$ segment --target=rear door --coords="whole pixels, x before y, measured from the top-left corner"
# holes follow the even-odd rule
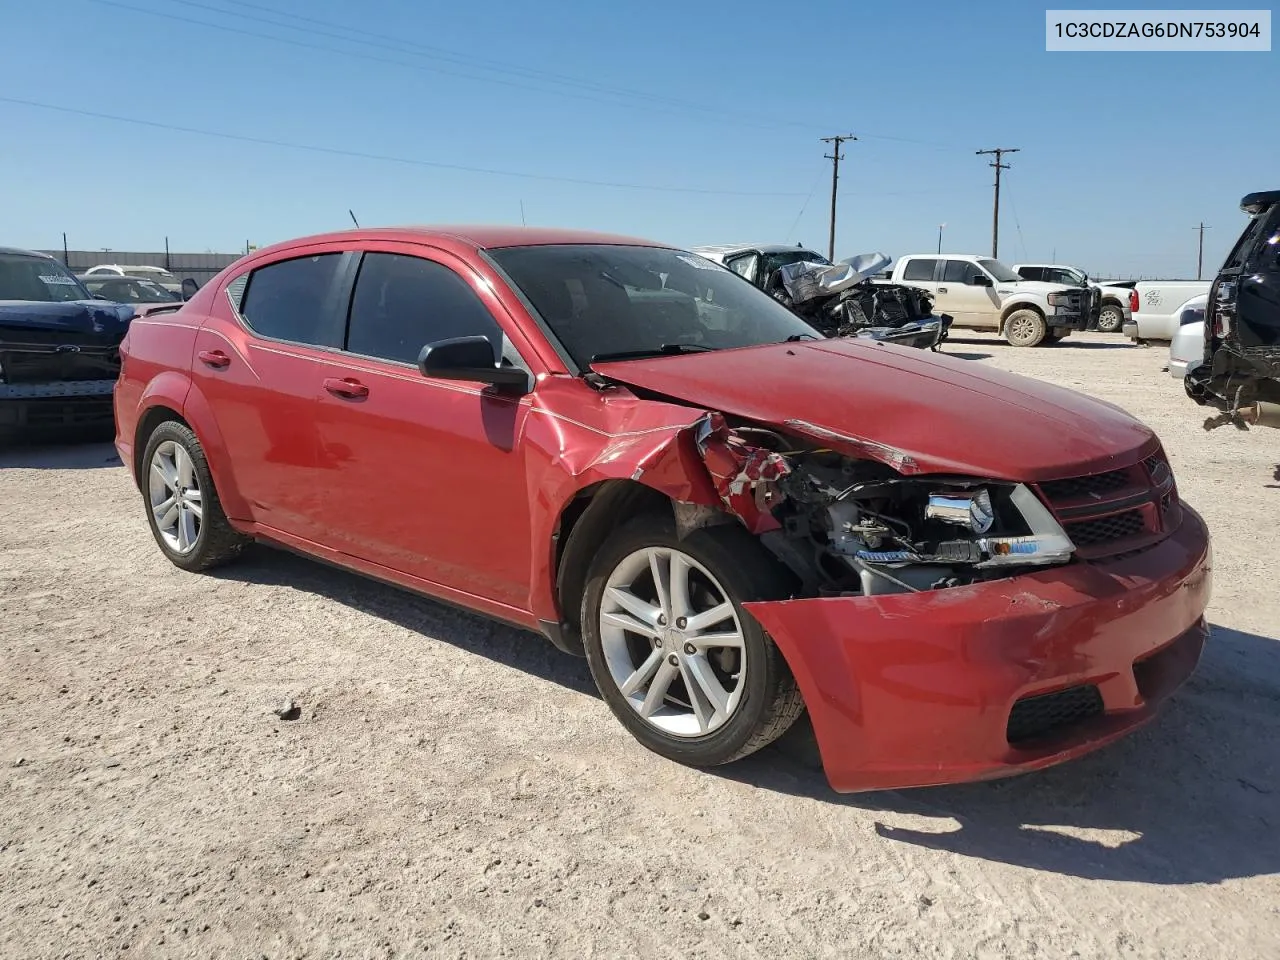
[[[329,357],[318,382],[319,401],[315,417],[330,545],[359,558],[426,581],[527,611],[531,566],[529,492],[525,472],[522,439],[531,401],[475,383],[426,378],[418,372],[417,357],[428,341],[480,334],[491,340],[495,357],[526,366],[506,336],[497,317],[508,318],[491,290],[465,263],[446,253],[416,244],[370,244],[358,268],[343,353]]]
[[[243,518],[295,537],[323,542],[327,531],[321,519],[322,491],[327,478],[321,467],[314,415],[329,357],[341,347],[346,298],[356,257],[330,245],[315,252],[267,263],[233,280],[197,334],[192,370],[195,389],[206,401],[217,425],[223,449],[218,463],[233,474],[235,486],[246,503],[249,515]]]

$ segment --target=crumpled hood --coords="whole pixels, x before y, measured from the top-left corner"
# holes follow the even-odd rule
[[[95,300],[51,303],[47,302],[0,300],[0,340],[20,337],[22,330],[32,330],[64,332],[84,335],[87,342],[101,342],[118,343],[123,337],[134,314],[133,308],[127,305]]]
[[[853,339],[832,339],[598,364],[592,369],[614,380],[715,411],[773,425],[851,455],[884,461],[904,473],[952,473],[1033,482],[1099,472],[1131,463],[1155,451],[1160,443],[1151,430],[1117,406],[1039,381],[936,353]]]

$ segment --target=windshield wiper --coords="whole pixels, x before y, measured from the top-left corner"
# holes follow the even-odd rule
[[[601,353],[592,355],[590,359],[591,363],[643,358],[667,355],[675,355],[713,351],[717,348],[701,344],[687,343],[670,343],[651,348]]]
[[[821,338],[816,335],[808,333],[801,333],[788,336],[783,342],[798,342],[804,340],[817,340]]]

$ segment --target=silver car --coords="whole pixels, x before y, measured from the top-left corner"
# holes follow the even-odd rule
[[[1176,313],[1178,326],[1171,339],[1168,369],[1171,376],[1180,381],[1184,378],[1188,370],[1197,366],[1203,362],[1204,346],[1204,323],[1208,295],[1199,295],[1185,302]]]

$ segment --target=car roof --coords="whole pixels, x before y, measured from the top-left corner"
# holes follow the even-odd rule
[[[51,255],[40,252],[25,249],[0,246],[0,254],[9,255],[25,256],[42,259],[55,260]]]
[[[255,259],[264,254],[287,250],[296,246],[320,243],[365,242],[375,240],[415,242],[431,242],[444,247],[465,248],[480,250],[522,246],[567,245],[575,244],[644,246],[658,248],[675,248],[671,245],[644,239],[585,230],[497,225],[412,225],[404,226],[354,229],[300,237],[277,243],[254,252]]]

